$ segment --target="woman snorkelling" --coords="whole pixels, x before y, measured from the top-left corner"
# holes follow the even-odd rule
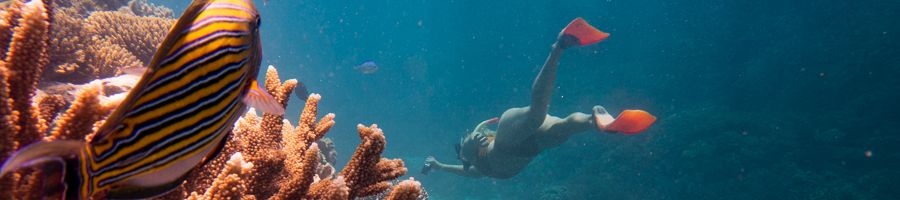
[[[431,156],[427,158],[422,172],[427,174],[431,170],[445,171],[468,177],[489,177],[505,179],[515,176],[536,156],[546,149],[558,146],[568,140],[570,136],[593,129],[602,132],[630,135],[640,133],[654,123],[656,118],[643,110],[625,110],[616,119],[601,106],[594,106],[591,114],[576,112],[564,118],[548,115],[549,106],[554,86],[559,59],[565,49],[576,46],[587,46],[601,41],[609,35],[595,28],[581,18],[576,18],[564,28],[553,45],[550,54],[533,84],[530,106],[507,109],[500,117],[483,121],[470,133],[463,137],[456,146],[458,159],[462,161],[463,165],[453,165],[441,163]],[[497,131],[490,130],[486,125],[498,123]]]

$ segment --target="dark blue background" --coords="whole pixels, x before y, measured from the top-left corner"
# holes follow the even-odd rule
[[[327,136],[336,140],[341,167],[358,143],[355,123],[379,123],[389,139],[385,157],[405,159],[412,175],[421,180],[433,199],[763,199],[900,199],[897,186],[900,133],[898,101],[900,66],[900,1],[776,1],[772,0],[628,1],[515,1],[511,0],[389,1],[321,1],[273,0],[265,7],[257,0],[263,19],[264,64],[276,65],[283,78],[297,78],[323,97],[319,111],[337,113],[337,125]],[[527,105],[530,85],[557,34],[564,25],[579,15],[612,36],[598,45],[568,50],[563,58],[550,114],[565,115],[571,112],[589,112],[592,105],[602,105],[616,113],[624,109],[646,109],[661,119],[644,134],[630,137],[589,132],[572,138],[568,143],[544,153],[518,176],[508,180],[468,179],[441,173],[424,176],[417,174],[425,156],[434,155],[444,162],[456,163],[451,144],[480,121],[500,114],[507,108]],[[374,60],[381,66],[378,72],[367,76],[351,69],[366,60]],[[303,103],[293,98],[287,115],[295,122]],[[161,2],[180,13],[188,3],[166,0]],[[863,156],[865,151],[872,151],[872,157]]]

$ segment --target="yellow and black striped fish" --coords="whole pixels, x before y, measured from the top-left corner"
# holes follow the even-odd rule
[[[215,156],[224,144],[233,124],[249,105],[268,113],[283,114],[284,110],[276,101],[259,87],[256,80],[262,55],[258,30],[260,23],[259,15],[251,0],[196,0],[188,8],[159,47],[148,69],[123,103],[101,127],[90,143],[71,141],[58,141],[33,144],[19,151],[4,163],[0,176],[18,168],[46,161],[58,161],[66,165],[64,196],[85,199],[98,196],[110,198],[147,198],[163,194],[178,186],[189,171]]]

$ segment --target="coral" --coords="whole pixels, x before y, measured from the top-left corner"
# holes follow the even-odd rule
[[[412,178],[401,182],[394,187],[385,199],[388,200],[414,199],[419,199],[421,195],[423,195],[422,191],[421,183],[420,183]]]
[[[83,48],[90,45],[90,37],[83,34],[83,20],[76,9],[72,8],[59,8],[54,11],[53,15],[54,19],[51,26],[54,27],[66,27],[64,28],[55,28],[51,30],[50,53],[50,62],[49,69],[45,71],[43,76],[47,79],[55,80],[80,79],[75,81],[83,82],[87,81],[95,77],[92,72],[84,70],[88,68],[79,68],[81,63],[86,62],[86,54]]]
[[[17,129],[19,133],[18,137],[21,143],[30,143],[39,140],[41,135],[39,130],[37,112],[32,107],[31,99],[35,94],[36,87],[43,69],[49,61],[47,53],[49,42],[49,30],[50,26],[48,10],[42,1],[31,1],[23,6],[21,17],[18,21],[18,26],[13,29],[13,33],[3,68],[7,69],[8,82],[17,83],[16,87],[9,87],[9,96],[13,102],[13,109],[18,111]]]
[[[17,149],[40,140],[50,141],[63,139],[91,141],[96,130],[119,104],[137,81],[138,76],[122,75],[125,71],[141,67],[148,61],[174,21],[170,10],[138,0],[128,2],[121,0],[93,0],[49,1],[33,0],[27,3],[15,0],[0,15],[0,45],[6,45],[0,51],[0,159],[5,160]],[[402,161],[380,158],[385,144],[383,132],[375,126],[359,126],[360,135],[363,139],[352,160],[337,177],[334,166],[336,154],[332,141],[322,139],[335,123],[335,114],[328,114],[317,120],[320,95],[314,94],[308,99],[296,128],[281,116],[264,113],[258,117],[253,109],[237,121],[221,153],[189,174],[189,178],[177,190],[159,198],[165,199],[347,199],[386,192],[393,184],[389,181],[407,173]],[[59,173],[42,173],[55,168],[51,165],[46,167],[22,169],[0,178],[0,199],[37,199],[47,197],[58,197],[62,194],[44,191],[45,180],[53,180]],[[297,80],[281,82],[274,67],[267,70],[266,89],[286,108]],[[401,184],[404,189],[411,184]]]
[[[41,113],[40,118],[44,120],[44,126],[50,127],[51,120],[56,118],[57,115],[68,107],[68,103],[63,95],[42,95],[38,101],[38,106]]]
[[[122,47],[139,59],[142,63],[148,63],[155,52],[156,48],[162,41],[175,21],[174,19],[154,17],[143,17],[124,12],[102,11],[91,13],[91,15],[85,20],[84,29],[87,34],[93,36],[95,40],[107,40],[112,44]],[[95,44],[103,42],[96,41]]]
[[[43,74],[43,79],[52,81],[81,84],[99,78],[106,78],[122,74],[127,70],[137,71],[150,61],[157,47],[175,21],[172,17],[170,10],[141,1],[135,1],[130,3],[120,11],[109,11],[120,7],[110,8],[91,1],[61,2],[57,4],[63,6],[53,10],[54,19],[51,27],[66,27],[52,30],[50,44],[50,64]]]
[[[45,140],[50,141],[59,139],[74,140],[78,140],[82,139],[89,134],[93,132],[93,127],[95,123],[101,120],[111,112],[113,107],[100,105],[100,98],[103,94],[102,90],[102,86],[100,82],[94,82],[80,91],[72,105],[56,122],[56,126],[49,136],[45,137]]]
[[[358,123],[357,128],[362,142],[357,148],[350,161],[340,174],[347,179],[348,186],[351,190],[351,197],[362,197],[372,195],[387,189],[391,185],[389,181],[398,177],[406,173],[406,169],[403,165],[402,160],[397,159],[393,160],[381,158],[380,155],[384,149],[385,139],[383,132],[374,124],[368,127]]]
[[[92,77],[110,77],[122,74],[123,73],[122,69],[129,69],[140,68],[144,66],[143,62],[133,55],[126,49],[108,40],[95,39],[93,45],[89,46],[86,51],[91,55],[87,61],[87,66],[91,69]]]
[[[236,122],[232,135],[223,152],[240,152],[247,161],[254,164],[253,175],[246,179],[241,179],[246,188],[246,193],[239,198],[268,199],[349,199],[383,193],[393,185],[390,181],[405,174],[406,170],[402,161],[381,158],[381,154],[384,149],[385,139],[383,132],[375,125],[368,126],[358,125],[359,134],[363,141],[358,147],[352,159],[338,176],[333,176],[334,170],[328,160],[334,153],[323,154],[322,147],[333,153],[333,143],[322,139],[335,123],[335,114],[328,114],[317,120],[318,106],[321,96],[317,94],[310,94],[296,127],[285,120],[280,120],[281,124],[263,123],[265,116],[260,117],[252,109]],[[220,161],[224,158],[220,155],[209,164],[194,173],[182,187],[182,191],[167,195],[164,199],[177,199],[188,191],[202,191],[215,185],[209,183],[213,174],[222,174]],[[277,72],[273,66],[267,71],[266,88],[274,97],[285,105],[295,81],[290,80],[283,83],[277,78]],[[410,197],[400,193],[409,193],[409,183],[400,188],[396,197]]]
[[[241,153],[234,153],[227,162],[224,169],[219,173],[213,181],[211,185],[202,196],[195,192],[186,199],[193,200],[208,200],[231,199],[240,199],[247,190],[247,185],[242,181],[247,179],[252,175],[254,164],[245,161]]]

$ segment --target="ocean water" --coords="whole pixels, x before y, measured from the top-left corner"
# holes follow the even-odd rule
[[[354,125],[376,123],[385,130],[388,142],[384,157],[404,159],[411,175],[420,181],[433,199],[900,199],[900,105],[900,2],[883,0],[841,1],[708,0],[682,1],[564,0],[560,1],[464,0],[434,1],[345,1],[271,0],[266,4],[256,1],[262,16],[263,64],[277,66],[282,78],[295,78],[306,84],[310,91],[324,95],[319,111],[335,113],[337,124],[327,136],[334,139],[339,153],[338,166],[343,166],[359,141]],[[600,44],[567,50],[562,58],[550,113],[557,116],[589,111],[593,105],[603,105],[614,114],[626,109],[645,109],[660,119],[641,135],[629,136],[588,132],[576,135],[561,146],[543,152],[522,172],[511,179],[465,178],[442,172],[421,175],[419,169],[430,154],[442,162],[458,164],[452,145],[480,121],[498,116],[508,108],[528,105],[530,87],[560,29],[577,16],[612,35]],[[380,68],[375,74],[363,74],[352,68],[368,60],[376,61]],[[150,1],[165,5],[180,13],[189,2],[178,0]],[[303,103],[296,98],[291,100],[287,116],[295,122]]]

